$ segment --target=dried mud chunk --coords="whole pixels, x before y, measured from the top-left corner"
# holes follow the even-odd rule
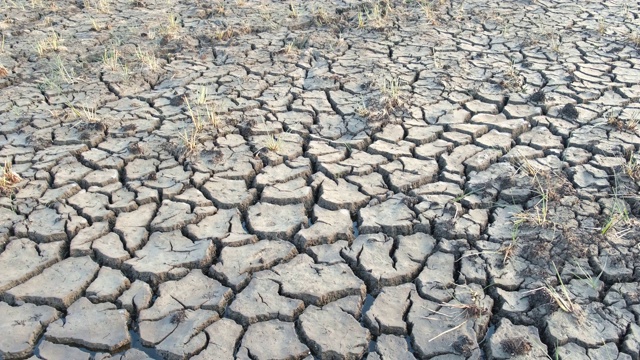
[[[305,156],[312,160],[315,163],[319,162],[326,163],[336,163],[345,159],[347,155],[347,148],[343,147],[337,148],[330,145],[323,141],[317,141],[313,140],[309,142],[308,150],[305,152]]]
[[[319,308],[312,305],[305,310],[303,314],[299,317],[300,328],[302,337],[310,346],[314,355],[323,359],[339,358],[346,359],[358,359],[362,357],[368,346],[371,335],[369,331],[365,328],[351,315],[338,309],[332,308]]]
[[[216,206],[222,209],[230,209],[237,208],[243,211],[249,207],[257,198],[257,189],[248,189],[244,180],[232,180],[216,177],[214,177],[204,184],[201,190],[208,199],[212,200],[215,205]]]
[[[292,258],[297,255],[297,251],[291,243],[279,240],[262,240],[253,244],[237,247],[226,247],[222,249],[218,262],[210,268],[210,273],[215,277],[233,289],[237,291],[243,288],[250,280],[250,276],[254,272],[266,269],[278,263]]]
[[[261,202],[282,205],[303,204],[306,208],[310,208],[313,204],[313,193],[311,187],[306,186],[306,182],[303,178],[298,178],[285,183],[265,187],[261,195]]]
[[[477,124],[487,125],[490,130],[496,130],[502,132],[510,133],[512,137],[516,137],[528,130],[530,126],[529,122],[523,119],[512,119],[508,120],[503,114],[494,115],[490,114],[478,114],[469,119],[470,123]]]
[[[205,197],[200,191],[194,188],[187,188],[182,194],[175,196],[173,200],[183,202],[189,204],[193,208],[198,207],[196,206],[205,207],[211,206],[214,204],[210,200]]]
[[[408,332],[406,323],[403,318],[410,305],[410,292],[416,288],[413,284],[405,284],[393,287],[384,287],[377,296],[374,301],[372,306],[364,313],[364,323],[371,331],[374,335],[387,334],[406,335]]]
[[[529,146],[537,150],[541,150],[548,154],[549,150],[555,149],[560,150],[564,149],[563,141],[561,136],[557,136],[551,133],[551,132],[546,126],[536,126],[529,131],[519,136],[517,140],[518,144]]]
[[[65,360],[69,359],[80,360],[92,360],[92,354],[85,350],[82,350],[78,348],[66,345],[54,343],[44,340],[39,344],[37,349],[39,354],[39,358],[35,356],[29,359]]]
[[[91,250],[93,242],[99,238],[108,234],[110,230],[108,222],[94,222],[90,227],[82,228],[72,240],[70,246],[70,256],[86,256],[92,254]]]
[[[424,233],[418,233],[408,236],[399,236],[397,240],[382,234],[361,235],[357,237],[348,249],[343,250],[342,254],[350,265],[365,281],[370,291],[376,294],[383,286],[393,286],[410,281],[418,274],[426,258],[432,251],[436,243],[434,238]]]
[[[321,244],[331,244],[338,240],[343,240],[352,241],[354,237],[353,232],[353,225],[348,211],[343,209],[334,211],[327,210],[317,205],[313,207],[312,225],[308,228],[298,231],[294,238],[294,243],[300,247],[305,248]]]
[[[278,265],[269,270],[254,274],[254,278],[269,279],[281,284],[280,294],[289,297],[302,300],[307,304],[322,306],[338,299],[352,295],[363,297],[366,292],[366,288],[362,280],[355,276],[349,267],[344,263],[330,265],[324,264],[315,264],[312,258],[305,254],[301,254],[286,263]]]
[[[276,319],[283,321],[295,321],[296,317],[304,310],[304,303],[300,300],[290,299],[286,297],[279,295],[279,284],[271,280],[265,279],[253,279],[236,297],[231,305],[227,308],[228,316],[243,325],[248,325],[261,321],[266,321]]]
[[[193,241],[183,236],[178,230],[166,233],[162,233],[156,232],[151,235],[146,245],[140,250],[136,251],[135,257],[122,263],[123,269],[130,272],[135,278],[155,284],[179,275],[184,269],[193,268],[201,268],[206,266],[211,263],[215,253],[215,247],[212,242],[207,240],[199,241]]]
[[[287,160],[291,160],[303,155],[303,139],[298,134],[285,132],[277,134],[255,136],[251,137],[251,142],[253,147],[258,153],[261,158],[269,165],[275,165],[280,164]]]
[[[57,213],[56,210],[48,208],[34,210],[29,216],[26,224],[29,238],[37,242],[42,243],[67,240],[66,225],[67,221],[68,221],[66,216]]]
[[[242,352],[244,348],[251,356],[251,358],[258,360],[281,359],[291,359],[295,360],[302,359],[309,355],[309,350],[306,345],[299,341],[293,323],[276,320],[256,323],[249,326],[243,338],[239,352]]]
[[[432,301],[439,302],[447,302],[452,300],[452,288],[455,287],[454,276],[455,255],[441,252],[436,252],[428,257],[424,268],[416,280],[417,290],[422,296]]]
[[[163,169],[162,166],[164,164],[159,164],[160,171],[159,171],[153,176],[149,179],[143,181],[144,185],[150,188],[157,189],[168,189],[173,187],[178,184],[183,184],[187,183],[192,173],[185,171],[182,166],[177,166],[170,168]]]
[[[358,150],[352,150],[350,157],[344,160],[339,163],[340,165],[351,169],[351,174],[356,175],[364,175],[369,174],[375,170],[381,165],[387,163],[388,161],[384,156],[380,155],[374,155],[367,152],[362,151]]]
[[[509,104],[503,108],[503,113],[507,118],[511,119],[518,118],[525,118],[527,121],[536,116],[542,115],[542,109],[538,107],[526,104],[520,105],[513,104]]]
[[[308,224],[305,207],[301,204],[280,206],[267,203],[259,203],[248,208],[247,225],[248,229],[262,239],[281,239],[290,240],[300,229]]]
[[[400,141],[396,143],[390,143],[386,141],[378,140],[368,147],[367,152],[374,155],[382,155],[390,161],[394,161],[401,157],[412,157],[412,150],[416,146],[414,143],[406,141]]]
[[[228,360],[234,360],[234,351],[243,333],[243,327],[230,320],[224,318],[217,321],[205,328],[209,341],[204,350],[192,358],[194,360],[207,360],[211,359]]]
[[[38,244],[27,239],[16,239],[8,243],[0,256],[0,290],[1,293],[29,279],[62,259],[63,255],[63,251],[66,246],[63,241],[43,244]]]
[[[122,242],[117,234],[113,233],[109,233],[109,234],[98,239],[93,243],[92,248],[96,258],[99,263],[116,268],[120,268],[123,262],[130,259],[131,255],[125,250]]]
[[[213,172],[219,177],[232,180],[243,180],[249,183],[253,177],[262,169],[263,165],[262,161],[254,157],[252,152],[247,145],[241,145],[233,147],[222,147],[217,151],[207,151],[196,154],[193,164],[194,170],[204,172]],[[222,140],[218,139],[219,144]]]
[[[125,246],[128,251],[135,251],[141,248],[147,240],[148,236],[147,226],[150,224],[155,215],[157,207],[156,203],[149,203],[141,206],[137,209],[131,212],[124,213],[120,213],[117,218],[113,231],[124,239]]]
[[[242,214],[236,209],[231,209],[227,210],[220,210],[214,215],[208,216],[202,219],[199,223],[188,225],[186,231],[187,236],[193,240],[202,240],[209,239],[215,242],[219,246],[241,246],[257,242],[258,240],[256,236],[252,234],[248,234],[243,227],[242,222]]]
[[[341,255],[341,251],[349,246],[349,242],[343,240],[339,240],[334,243],[330,244],[326,244],[314,246],[307,248],[306,253],[314,259],[316,263],[334,264],[341,263],[345,262]]]
[[[402,157],[391,163],[380,166],[380,172],[390,184],[390,188],[395,192],[405,192],[436,180],[439,168],[436,160],[421,160],[412,158]]]
[[[463,162],[463,164],[465,167],[465,174],[475,171],[477,172],[486,170],[491,164],[495,163],[498,159],[503,153],[501,150],[493,149],[486,149],[477,153],[468,159]]]
[[[441,157],[441,155],[453,150],[455,144],[439,139],[419,146],[414,150],[415,156],[418,159],[422,159],[426,160],[431,159],[437,159]]]
[[[59,318],[61,314],[53,308],[46,306],[38,306],[31,304],[27,304],[17,307],[12,307],[3,302],[0,302],[0,312],[2,315],[0,322],[0,331],[4,334],[0,338],[0,356],[4,359],[10,359],[25,358],[32,354],[36,343],[40,335],[50,323]]]
[[[74,162],[60,164],[52,168],[51,172],[54,176],[53,187],[59,187],[71,183],[80,183],[83,178],[93,170],[89,168],[76,161],[72,161]]]
[[[160,164],[160,161],[155,159],[136,159],[126,165],[125,170],[125,181],[139,180],[143,180],[147,178],[152,175],[155,175],[157,166]]]
[[[532,326],[513,325],[508,319],[503,318],[498,325],[496,332],[492,334],[487,345],[487,353],[489,358],[498,360],[499,359],[548,359],[546,347],[539,338],[538,329]]]
[[[454,168],[460,165],[465,161],[477,153],[483,150],[482,148],[475,145],[470,144],[466,145],[455,147],[451,153],[446,155],[442,155],[439,160],[439,163],[442,168]]]
[[[411,296],[412,306],[408,314],[407,321],[412,328],[411,337],[416,353],[422,358],[429,358],[439,355],[462,356],[466,358],[480,358],[480,350],[477,342],[483,338],[488,328],[490,313],[493,301],[482,292],[482,288],[474,285],[468,286],[458,286],[454,292],[456,300],[446,304],[439,304],[420,298],[414,291]]]
[[[146,283],[136,279],[127,290],[117,299],[116,304],[120,307],[125,309],[133,316],[137,315],[141,311],[149,307],[153,296],[153,293],[150,286]]]
[[[91,301],[95,303],[102,302],[115,302],[118,297],[129,287],[130,281],[123,275],[121,271],[104,266],[100,270],[97,277],[86,290],[86,297]]]
[[[40,274],[32,278],[26,282],[11,289],[5,293],[5,298],[14,303],[18,301],[32,302],[38,305],[48,305],[60,310],[64,310],[76,300],[78,299],[93,280],[98,272],[99,266],[88,257],[72,257],[66,259],[47,268]]]
[[[49,325],[45,334],[46,339],[53,342],[84,347],[93,350],[107,351],[112,352],[129,344],[131,340],[128,329],[129,313],[123,310],[118,310],[115,305],[108,303],[93,304],[86,298],[81,298],[68,307],[67,314],[64,320],[60,319]]]
[[[569,341],[584,347],[593,348],[606,342],[615,342],[623,336],[626,330],[626,324],[620,323],[612,323],[610,318],[602,317],[603,305],[598,303],[592,303],[582,308],[577,309],[575,313],[570,313],[560,310],[555,311],[546,321],[545,335],[555,344],[566,345]]]
[[[407,141],[415,143],[417,145],[421,145],[432,142],[437,140],[438,138],[444,131],[442,126],[416,126],[410,127],[407,131],[407,135],[405,139]]]
[[[579,165],[569,169],[568,172],[574,185],[579,188],[584,188],[602,190],[610,188],[610,184],[608,180],[609,177],[605,170],[598,169],[588,164],[583,165]]]
[[[107,208],[109,204],[109,199],[106,195],[95,193],[91,193],[83,190],[67,199],[67,202],[72,206],[84,217],[92,222],[107,221],[115,217],[115,214]]]
[[[370,197],[365,195],[358,191],[358,186],[349,183],[342,179],[338,179],[337,182],[326,178],[320,185],[320,197],[318,201],[318,205],[329,210],[334,210],[345,209],[349,211],[351,215],[355,215],[358,209],[369,203]]]
[[[150,229],[152,232],[157,231],[162,231],[166,232],[181,229],[187,225],[197,221],[197,215],[192,213],[190,205],[186,203],[176,202],[168,200],[164,200],[154,219],[153,220],[150,225]]]
[[[274,166],[267,166],[257,175],[254,181],[254,186],[260,190],[269,185],[274,185],[280,183],[284,183],[299,178],[307,179],[311,174],[311,164],[309,159],[299,158],[288,162]]]
[[[468,213],[458,217],[451,216],[450,212],[445,213],[443,216],[436,220],[434,234],[437,237],[450,238],[465,238],[471,240],[475,240],[479,239],[482,233],[486,228],[488,224],[488,210],[484,209],[471,209]]]
[[[357,185],[362,193],[369,196],[373,197],[384,198],[389,192],[387,185],[383,177],[380,173],[375,172],[370,174],[357,176],[346,176],[346,180],[350,183]]]
[[[212,310],[222,314],[227,303],[233,295],[232,291],[228,288],[223,286],[217,281],[210,278],[203,274],[201,270],[191,270],[188,275],[177,281],[168,281],[159,285],[159,295],[152,307],[145,309],[140,312],[140,320],[158,320],[173,312],[183,309],[199,309]]]
[[[416,215],[407,205],[408,198],[402,194],[398,194],[387,200],[377,205],[365,207],[359,210],[358,215],[359,229],[362,234],[367,234],[383,232],[389,236],[407,235],[412,233]]]
[[[486,134],[476,139],[475,144],[485,149],[496,149],[500,150],[504,153],[508,152],[511,149],[513,141],[511,134],[497,131],[495,130],[491,130]]]
[[[141,342],[144,346],[153,347],[166,359],[182,359],[189,358],[203,349],[207,343],[207,339],[203,330],[208,326],[218,320],[219,316],[217,312],[203,309],[191,310],[186,310],[178,310],[157,321],[140,321],[139,325]]]
[[[404,337],[393,335],[383,334],[378,337],[375,349],[376,353],[383,359],[412,360],[416,360],[415,356],[410,352],[407,341]],[[371,358],[372,354],[371,352],[368,357]]]

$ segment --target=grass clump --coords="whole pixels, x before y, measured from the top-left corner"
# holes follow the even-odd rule
[[[281,150],[283,145],[282,137],[278,137],[272,134],[268,136],[266,141],[265,148],[273,152],[277,152]]]
[[[624,173],[635,182],[640,182],[640,162],[637,157],[633,154],[630,154],[624,166]]]
[[[500,345],[504,351],[512,356],[522,356],[528,354],[532,349],[532,345],[526,338],[522,337],[515,337],[509,338],[503,340]]]
[[[640,122],[640,112],[634,111],[627,119],[623,119],[617,114],[613,111],[609,111],[605,116],[607,120],[607,124],[612,126],[619,130],[623,131],[634,132],[638,129],[638,125]]]
[[[12,165],[10,161],[5,161],[0,176],[0,195],[5,196],[9,196],[15,194],[15,185],[19,183],[22,179],[19,175],[12,170]]]
[[[63,39],[60,38],[56,32],[52,32],[48,37],[42,40],[38,41],[35,47],[36,51],[39,56],[43,56],[51,51],[57,51],[61,50]]]
[[[380,86],[380,90],[382,94],[381,103],[386,110],[392,110],[398,107],[402,104],[400,93],[400,82],[399,78],[394,78],[390,80],[384,78]]]
[[[148,51],[144,51],[137,46],[135,54],[136,59],[142,63],[146,67],[151,71],[155,71],[159,69],[160,65],[158,59],[153,52]]]

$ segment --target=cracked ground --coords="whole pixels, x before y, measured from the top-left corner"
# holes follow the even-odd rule
[[[640,359],[640,73],[638,4],[632,1],[490,0],[380,1],[0,0],[0,291],[0,359],[8,359],[472,359]]]

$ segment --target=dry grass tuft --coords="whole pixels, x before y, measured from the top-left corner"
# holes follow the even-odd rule
[[[2,169],[2,173],[0,176],[0,195],[7,196],[12,195],[15,191],[15,185],[23,180],[19,175],[12,170],[12,165],[9,161],[5,161],[4,165]]]

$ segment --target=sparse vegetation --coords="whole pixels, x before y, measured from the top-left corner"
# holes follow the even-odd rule
[[[606,30],[606,26],[605,19],[602,17],[601,16],[598,20],[598,26],[597,30],[600,35],[602,35],[604,34]]]
[[[624,173],[634,181],[639,182],[640,180],[640,162],[635,154],[630,153],[624,167]]]
[[[442,336],[455,331],[464,326],[468,322],[478,318],[488,313],[489,309],[482,307],[481,302],[481,294],[468,287],[464,286],[469,289],[470,301],[463,301],[459,299],[454,295],[453,296],[456,303],[444,303],[439,305],[443,308],[450,308],[460,310],[457,314],[446,315],[440,312],[435,312],[447,317],[451,320],[455,321],[459,319],[465,319],[460,324],[440,333],[428,340],[428,342],[431,342]]]
[[[556,303],[562,311],[573,314],[577,316],[581,316],[582,309],[579,305],[574,303],[571,299],[571,297],[561,277],[555,264],[552,262],[557,278],[559,282],[560,291],[558,291],[553,287],[550,284],[543,288],[548,294]]]
[[[185,129],[179,136],[180,139],[185,150],[185,155],[189,156],[194,153],[197,149],[198,144],[200,135],[195,126],[194,126],[192,130]]]
[[[92,28],[94,31],[99,32],[101,29],[100,25],[96,22],[96,20],[92,18],[91,20]]]
[[[176,38],[179,32],[181,27],[178,18],[175,14],[169,14],[167,18],[167,22],[165,27],[161,31],[163,35],[169,38]]]
[[[636,31],[634,31],[628,36],[629,40],[634,46],[639,47],[640,47],[640,32]]]
[[[438,23],[438,22],[433,5],[433,3],[426,0],[421,0],[423,1],[419,1],[419,5],[424,14],[425,20],[427,20],[430,24],[435,25],[439,24]]]
[[[370,27],[377,29],[385,28],[389,22],[388,15],[391,10],[390,4],[384,0],[380,2],[374,2],[370,9],[367,13],[367,20]]]
[[[380,90],[382,94],[381,103],[385,109],[389,110],[393,110],[401,105],[400,88],[400,82],[399,78],[388,79],[384,78],[380,86]]]
[[[112,4],[111,5],[111,0],[84,0],[83,5],[85,9],[92,9],[92,8],[102,13],[110,13]]]
[[[74,84],[78,81],[75,73],[72,68],[68,68],[64,62],[61,57],[57,56],[54,60],[54,64],[51,65],[50,73],[48,75],[44,75],[40,82],[41,86],[42,86],[46,89],[55,89],[60,90],[63,85],[69,85]]]
[[[48,37],[40,41],[36,45],[36,50],[39,56],[43,56],[51,51],[59,51],[61,48],[61,44],[63,40],[53,31]]]
[[[289,5],[289,17],[292,18],[297,19],[299,16],[299,12],[297,7],[294,2],[290,2]]]
[[[99,122],[99,117],[97,116],[96,109],[87,107],[88,106],[83,105],[78,108],[71,104],[67,103],[67,107],[71,110],[71,113],[75,118],[88,123],[95,123]]]
[[[598,291],[599,287],[600,278],[604,272],[604,268],[606,268],[606,262],[602,270],[595,278],[584,269],[580,264],[581,263],[576,263],[576,265],[579,269],[582,275],[580,279],[585,281],[588,285],[596,291]]]
[[[11,162],[5,161],[2,169],[2,173],[0,177],[0,195],[4,196],[8,196],[12,195],[15,191],[15,185],[19,183],[22,179],[18,174],[13,171]]]
[[[120,54],[117,48],[113,47],[113,48],[109,50],[105,48],[103,54],[103,58],[102,56],[103,63],[109,70],[113,71],[117,71],[120,67],[121,65],[119,60],[120,56]]]
[[[537,192],[539,199],[537,203],[531,209],[514,215],[517,220],[513,223],[518,227],[525,223],[541,226],[547,225],[548,221],[548,211],[551,190],[547,182],[542,182],[537,176],[533,178],[537,185]]]
[[[156,56],[150,51],[144,51],[139,47],[136,48],[135,56],[139,61],[151,71],[155,71],[159,69],[160,65],[158,60]]]
[[[273,152],[277,152],[281,150],[282,148],[282,138],[277,136],[273,134],[272,134],[267,137],[266,145],[265,143],[266,150],[267,149]]]
[[[523,356],[529,353],[533,349],[531,344],[526,338],[522,337],[511,337],[501,341],[500,345],[504,351],[512,356]]]
[[[638,129],[638,125],[640,121],[640,112],[636,111],[632,112],[630,117],[627,119],[622,119],[617,112],[611,110],[604,115],[607,120],[607,124],[613,126],[617,129],[623,131],[634,132]]]

